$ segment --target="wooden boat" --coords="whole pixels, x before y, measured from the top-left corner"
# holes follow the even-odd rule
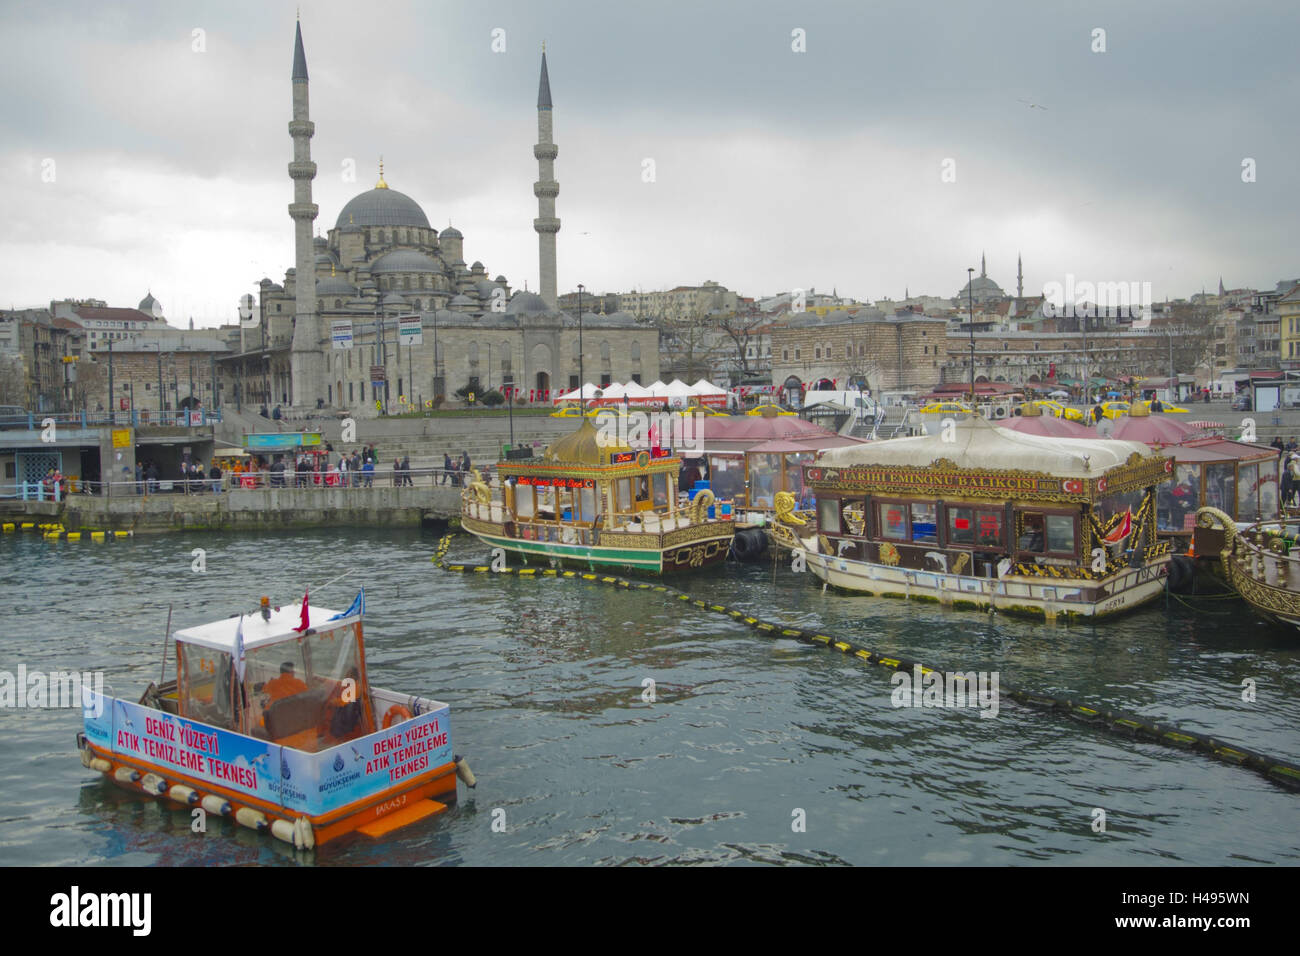
[[[473,786],[473,776],[460,758],[453,756],[449,708],[446,703],[369,686],[362,628],[363,596],[345,613],[314,607],[272,608],[264,597],[259,611],[175,631],[177,681],[149,687],[137,703],[82,689],[86,724],[77,739],[83,765],[126,789],[227,818],[306,850],[355,830],[374,838],[442,811],[457,798],[457,775]]]
[[[653,573],[694,570],[726,560],[735,528],[729,516],[708,517],[709,507],[716,507],[713,493],[701,490],[689,504],[680,504],[676,488],[681,461],[669,448],[635,449],[605,440],[586,418],[576,431],[550,445],[540,457],[499,461],[496,495],[477,474],[462,494],[462,527],[486,543],[530,560],[576,563],[591,569],[614,568]]]
[[[1169,479],[1173,462],[1137,443],[1041,437],[1013,432],[976,417],[941,429],[935,434],[826,451],[805,468],[805,480],[816,496],[816,523],[800,525],[786,506],[779,526],[788,546],[800,548],[811,573],[834,587],[883,596],[931,600],[950,606],[1029,614],[1049,619],[1100,618],[1132,609],[1161,594],[1170,568],[1170,545],[1156,540],[1155,487]]]
[[[1258,522],[1242,528],[1222,509],[1202,506],[1196,513],[1195,550],[1199,560],[1216,553],[1220,560],[1220,571],[1224,579],[1257,613],[1271,621],[1300,627],[1300,517]]]

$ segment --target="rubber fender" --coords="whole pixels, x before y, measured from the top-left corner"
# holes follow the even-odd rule
[[[737,560],[744,562],[750,562],[758,560],[767,548],[767,535],[761,530],[752,528],[739,530],[735,535],[732,542],[732,551]]]

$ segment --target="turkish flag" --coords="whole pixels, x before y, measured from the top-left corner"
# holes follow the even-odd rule
[[[1117,525],[1114,531],[1105,536],[1104,541],[1109,544],[1119,543],[1129,536],[1132,530],[1132,519],[1131,510],[1127,510],[1124,516]]]

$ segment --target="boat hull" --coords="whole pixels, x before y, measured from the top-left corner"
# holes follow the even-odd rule
[[[88,704],[84,733],[77,735],[82,763],[120,787],[180,806],[194,806],[307,850],[358,830],[373,837],[443,811],[456,800],[459,763],[452,753],[449,709],[446,704],[373,688],[373,709],[382,714],[399,707],[406,714],[380,730],[313,752],[238,733],[165,711],[86,691]]]
[[[835,588],[882,597],[929,601],[956,608],[1024,615],[1048,620],[1098,619],[1119,615],[1149,602],[1164,592],[1168,573],[1168,556],[1136,568],[1126,568],[1100,581],[1011,575],[1000,578],[986,578],[933,571],[908,569],[829,555],[809,550],[804,552],[807,567],[817,578]]]
[[[734,531],[728,526],[690,526],[661,534],[616,532],[600,532],[595,545],[523,539],[508,535],[504,525],[463,516],[462,527],[488,545],[518,555],[526,562],[559,562],[590,568],[620,569],[654,575],[698,570],[726,561]]]

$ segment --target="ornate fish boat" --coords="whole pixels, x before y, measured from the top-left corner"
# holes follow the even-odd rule
[[[1241,529],[1226,512],[1214,507],[1203,507],[1197,510],[1196,551],[1198,558],[1203,559],[1217,552],[1223,579],[1259,614],[1270,621],[1300,627],[1300,518],[1291,517],[1255,523]]]
[[[1049,619],[1102,618],[1135,608],[1162,594],[1170,571],[1170,546],[1156,539],[1155,490],[1172,474],[1172,461],[1135,442],[1049,438],[1013,432],[979,418],[947,423],[935,434],[828,450],[804,468],[806,482],[816,496],[816,522],[802,524],[786,499],[777,532],[817,578],[835,587],[874,595],[936,601],[954,607],[1020,613]]]
[[[570,563],[594,569],[622,569],[654,574],[696,570],[726,560],[735,528],[730,516],[708,517],[715,498],[709,490],[700,491],[689,504],[680,504],[676,489],[681,460],[668,448],[635,449],[606,440],[585,418],[576,431],[553,443],[538,457],[500,461],[497,466],[498,485],[491,489],[477,473],[462,495],[461,526],[487,544],[531,561]]]
[[[270,834],[299,849],[309,849],[355,831],[375,838],[445,810],[457,797],[457,776],[473,787],[473,776],[461,758],[453,756],[449,706],[437,701],[369,686],[362,628],[364,597],[343,613],[316,607],[272,608],[264,597],[259,610],[174,632],[177,680],[148,687],[138,703],[83,689],[84,729],[77,739],[83,765],[122,787]]]

